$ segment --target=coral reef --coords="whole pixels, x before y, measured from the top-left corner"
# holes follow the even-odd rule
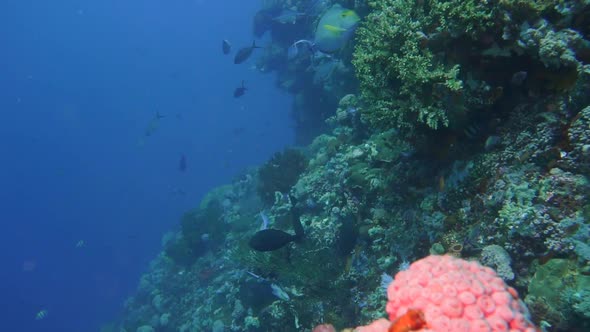
[[[502,1],[498,3],[477,1],[401,1],[385,0],[368,2],[373,8],[359,30],[353,62],[360,84],[361,96],[364,104],[363,117],[372,126],[379,129],[398,128],[410,136],[425,129],[462,128],[472,119],[497,111],[497,106],[506,101],[507,93],[514,89],[509,75],[524,73],[527,78],[525,89],[530,91],[567,90],[574,85],[588,59],[590,42],[576,29],[556,28],[556,24],[563,25],[575,17],[581,17],[585,7],[574,2],[540,1]]]
[[[310,331],[317,325],[329,321],[328,331],[365,324],[381,317],[386,298],[380,281],[407,268],[408,263],[430,254],[458,256],[488,274],[476,261],[497,271],[492,278],[502,292],[501,298],[521,310],[512,287],[522,295],[532,314],[532,321],[547,331],[586,331],[590,325],[588,281],[590,270],[590,182],[590,67],[588,53],[590,5],[587,1],[542,1],[377,0],[371,1],[320,1],[325,8],[334,3],[356,9],[362,19],[351,64],[352,48],[349,44],[338,54],[287,58],[287,49],[295,39],[307,38],[322,10],[289,26],[267,22],[272,42],[257,68],[276,71],[279,85],[294,95],[293,110],[300,141],[310,141],[310,145],[280,152],[259,168],[247,171],[230,184],[211,190],[199,207],[182,217],[180,230],[165,238],[164,252],[155,259],[127,304],[119,326],[127,331],[152,328],[158,331]],[[261,210],[272,228],[290,231],[296,215],[304,226],[305,238],[271,252],[255,252],[246,243],[261,227]],[[275,1],[267,1],[263,11],[304,8],[315,1]],[[503,327],[514,318],[504,309]]]

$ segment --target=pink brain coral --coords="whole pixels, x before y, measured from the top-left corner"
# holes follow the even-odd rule
[[[388,324],[382,320],[354,330],[360,332],[407,332],[411,331],[452,332],[514,332],[518,331],[531,332],[538,331],[527,318],[527,309],[519,299],[517,292],[498,277],[495,271],[476,262],[471,262],[450,256],[429,256],[413,263],[408,270],[399,272],[387,289],[388,299],[386,310],[393,324]],[[399,324],[403,319],[407,319],[408,310],[421,312],[427,325],[416,330],[408,327],[407,323]]]

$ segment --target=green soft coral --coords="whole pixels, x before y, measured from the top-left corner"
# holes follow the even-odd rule
[[[498,11],[489,1],[482,1],[472,0],[468,1],[456,0],[440,0],[432,1],[427,1],[430,7],[430,14],[437,31],[443,33],[449,33],[454,36],[466,35],[473,39],[477,39],[481,33],[494,28],[496,18]]]
[[[413,0],[383,0],[368,2],[373,9],[357,33],[357,42],[353,61],[361,86],[361,97],[366,106],[363,112],[364,119],[372,125],[381,128],[397,127],[407,129],[410,133],[418,124],[424,124],[433,129],[449,125],[449,114],[454,111],[452,99],[460,94],[463,88],[463,83],[459,78],[460,68],[458,64],[451,63],[443,54],[435,53],[426,45],[430,36],[437,35],[442,39],[455,38],[463,34],[474,40],[481,33],[492,27],[495,13],[491,6],[479,1],[426,1],[419,5]]]

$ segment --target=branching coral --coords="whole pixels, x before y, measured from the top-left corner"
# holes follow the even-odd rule
[[[411,130],[420,123],[434,129],[449,125],[450,113],[461,109],[454,110],[454,98],[462,91],[463,83],[459,78],[460,67],[431,50],[428,45],[432,38],[445,39],[466,35],[473,39],[480,33],[493,26],[494,11],[480,1],[424,1],[421,5],[412,0],[384,0],[369,2],[373,10],[357,33],[357,43],[353,61],[361,86],[361,96],[367,107],[363,116],[371,124],[378,127],[399,127]]]

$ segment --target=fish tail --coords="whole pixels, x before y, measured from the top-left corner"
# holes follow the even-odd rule
[[[301,214],[298,208],[294,207],[292,211],[292,218],[293,228],[295,232],[294,239],[296,241],[301,240],[304,236],[305,234],[304,229],[301,222],[300,217]]]

